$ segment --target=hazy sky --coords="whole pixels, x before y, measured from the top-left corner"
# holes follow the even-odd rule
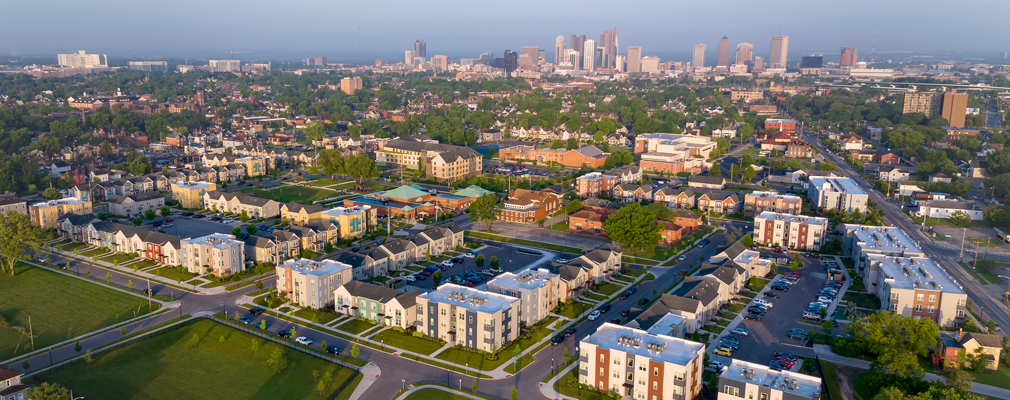
[[[301,57],[316,55],[336,56],[357,53],[359,44],[364,52],[400,55],[420,37],[427,42],[427,55],[493,52],[499,56],[506,47],[518,51],[525,45],[538,45],[552,55],[553,40],[559,35],[582,34],[598,41],[601,30],[616,26],[622,55],[628,46],[640,45],[644,55],[687,53],[695,43],[708,43],[709,57],[714,57],[718,39],[727,34],[734,46],[740,42],[754,43],[756,56],[769,52],[771,35],[790,35],[790,53],[837,52],[840,46],[857,47],[861,56],[868,55],[877,28],[877,51],[945,51],[1000,52],[1010,49],[1010,32],[1003,21],[1010,10],[1007,0],[977,0],[967,4],[934,0],[860,0],[838,1],[799,0],[645,1],[526,1],[473,1],[451,0],[432,1],[222,0],[104,0],[96,2],[73,0],[6,0],[0,18],[0,55],[46,55],[82,49],[115,57],[141,56],[205,56],[228,50],[253,51],[240,57],[247,60],[279,54]]]

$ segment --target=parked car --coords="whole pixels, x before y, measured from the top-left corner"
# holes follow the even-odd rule
[[[551,341],[551,344],[555,346],[558,345],[565,340],[565,335],[561,334],[558,334],[553,337]]]
[[[413,275],[409,275],[403,278],[409,282],[415,282],[416,280],[416,279]]]
[[[727,341],[724,341],[720,342],[720,347],[726,347],[730,348],[734,350],[739,349],[739,344],[737,343]]]
[[[306,337],[302,336],[295,339],[295,342],[300,344],[307,345],[312,345],[314,342],[310,339]]]
[[[57,263],[56,266],[59,269],[66,269],[68,268],[68,264],[67,263],[59,262],[61,263]]]
[[[714,351],[714,354],[724,356],[731,357],[732,355],[732,350],[728,348],[722,347],[718,348]]]
[[[706,369],[712,370],[713,371],[717,373],[722,373],[725,367],[724,364],[718,361],[710,361],[706,367]]]
[[[252,323],[253,318],[252,318],[247,315],[244,315],[240,317],[239,320],[248,325]]]
[[[744,328],[740,328],[738,327],[729,332],[731,332],[731,333],[745,336],[749,336],[749,330],[748,330]]]
[[[778,294],[772,291],[767,291],[763,293],[766,296],[775,298],[779,298],[782,297]]]
[[[575,328],[569,328],[564,331],[564,335],[566,336],[570,336],[574,334],[576,330]]]
[[[602,313],[598,310],[595,310],[589,314],[588,319],[592,321],[593,321],[597,319],[601,316]]]
[[[454,267],[455,264],[450,260],[446,260],[441,262],[441,265],[445,267]]]
[[[753,313],[751,313],[743,316],[744,319],[752,320],[761,321],[762,317],[761,315]]]
[[[169,223],[165,223],[161,225],[161,228],[168,228],[173,226],[173,224]]]
[[[736,343],[740,343],[740,340],[738,336],[731,334],[724,336],[723,339],[724,340],[732,341]]]
[[[608,303],[608,304],[601,305],[599,309],[602,313],[610,312],[609,311],[612,307],[612,305]]]
[[[804,341],[808,339],[808,336],[806,335],[801,334],[797,333],[789,333],[788,336],[790,339],[803,340],[805,340]]]
[[[327,352],[334,355],[338,355],[342,353],[342,349],[336,346],[332,345],[328,345],[326,349]]]
[[[254,307],[248,311],[249,314],[258,315],[262,314],[266,311],[265,310],[259,307]]]
[[[456,257],[451,260],[453,263],[460,264],[464,263],[464,262],[463,258],[459,257]]]
[[[686,260],[686,255],[682,255],[678,257],[678,261],[682,261]]]
[[[288,330],[281,330],[276,334],[280,337],[285,338],[289,338],[290,336],[290,331]]]
[[[470,258],[474,258],[476,257],[476,253],[472,251],[471,251],[464,253],[463,257]]]
[[[777,358],[784,357],[788,358],[791,360],[795,361],[799,359],[798,356],[793,355],[789,353],[781,352],[776,352],[773,356]]]
[[[609,322],[613,324],[620,324],[621,322],[621,318],[617,317],[616,318],[612,318],[612,319],[607,322]]]
[[[201,219],[206,217],[205,215],[201,214],[196,214],[192,216],[194,217],[192,218],[197,219]]]
[[[231,223],[236,221],[232,218],[226,218],[221,221],[221,222],[225,224]]]

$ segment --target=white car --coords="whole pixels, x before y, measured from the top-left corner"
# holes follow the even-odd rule
[[[405,280],[409,282],[415,282],[416,280],[416,279],[413,275],[409,275],[405,277]]]
[[[708,365],[705,369],[721,374],[724,370],[726,368],[723,363],[722,363],[718,361],[710,361]]]
[[[310,339],[306,337],[302,336],[295,339],[296,342],[300,344],[307,345],[312,345],[314,342]]]
[[[476,253],[472,252],[468,252],[464,254],[463,253],[463,257],[467,258],[471,258],[472,259],[476,257]]]
[[[447,267],[453,267],[454,265],[454,263],[450,260],[446,260],[442,262],[441,261],[441,265]]]
[[[231,223],[235,221],[233,218],[227,218],[223,220],[222,219],[222,223],[226,224]]]
[[[820,296],[819,298],[818,296],[818,302],[830,304],[833,300],[833,299],[824,296]]]
[[[747,329],[743,328],[736,328],[729,332],[735,334],[737,334],[745,336],[749,336],[749,332]]]
[[[588,317],[588,319],[592,321],[597,319],[601,316],[601,312],[598,310],[593,310]]]
[[[678,257],[678,261],[682,261],[686,260],[686,255],[682,255]]]

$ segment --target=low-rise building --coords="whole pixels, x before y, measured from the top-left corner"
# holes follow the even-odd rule
[[[652,187],[649,185],[641,185],[630,183],[622,183],[614,187],[613,192],[613,196],[619,200],[628,203],[634,202],[649,201],[653,199]]]
[[[237,215],[245,214],[252,219],[277,217],[280,213],[280,204],[272,199],[267,199],[235,192],[211,191],[204,194],[204,207],[218,212],[231,213]]]
[[[28,215],[28,210],[26,201],[19,198],[12,194],[13,195],[6,196],[0,195],[0,213],[7,214],[7,212],[12,211],[27,215]]]
[[[562,149],[538,148],[534,146],[516,146],[499,150],[499,157],[504,160],[510,160],[518,162],[528,161],[529,162],[537,162],[543,164],[553,163],[572,168],[579,168],[584,167],[595,168],[599,168],[603,166],[610,154],[602,151],[594,146],[587,146],[577,149],[570,150]]]
[[[181,252],[182,264],[189,272],[198,274],[211,273],[219,277],[239,273],[245,269],[245,243],[228,234],[214,234],[196,238],[181,239]]]
[[[878,168],[877,175],[878,179],[888,182],[897,182],[908,179],[912,171],[908,169],[891,165],[883,165]]]
[[[466,179],[470,177],[479,176],[483,173],[482,155],[474,150],[466,147],[463,147],[456,150],[441,152],[425,159],[425,171],[427,179],[433,180],[437,182],[455,182]]]
[[[113,195],[108,204],[109,212],[114,215],[130,216],[130,217],[142,214],[148,210],[158,211],[161,207],[165,205],[165,197],[157,192],[148,192],[127,196]]]
[[[422,293],[416,288],[409,291],[402,291],[356,280],[352,280],[336,288],[334,292],[334,306],[337,313],[345,314],[365,319],[381,324],[407,329],[415,326],[417,317],[416,297]]]
[[[867,211],[869,199],[868,194],[849,178],[829,177],[809,177],[808,198],[812,201],[812,206],[821,211],[834,210],[838,211],[845,210],[850,213],[857,209],[863,212]]]
[[[602,194],[606,196],[610,194],[614,186],[620,183],[620,177],[608,173],[592,172],[576,178],[576,194],[583,197],[594,198],[598,197]]]
[[[361,206],[339,207],[323,211],[321,216],[325,222],[338,227],[338,240],[361,237],[374,229],[377,224],[377,209],[366,205]]]
[[[295,225],[302,225],[314,222],[321,221],[323,218],[322,214],[326,209],[320,204],[316,204],[306,205],[300,202],[292,202],[282,205],[280,209],[281,218],[289,221]]]
[[[34,203],[28,207],[29,214],[32,224],[40,227],[44,229],[55,228],[58,222],[59,218],[66,214],[71,214],[84,215],[92,213],[92,202],[80,200],[73,197],[61,198],[63,199],[45,201]]]
[[[486,352],[494,352],[517,338],[520,332],[520,299],[506,295],[479,290],[446,282],[434,290],[417,296],[417,330],[432,338],[441,339],[448,343]]]
[[[691,175],[688,179],[688,186],[692,188],[723,189],[725,186],[725,179],[721,177],[696,175]]]
[[[800,250],[819,250],[824,243],[829,221],[825,218],[776,213],[767,211],[755,216],[754,224],[754,243],[765,246],[778,246]]]
[[[758,191],[747,194],[744,199],[744,217],[750,218],[765,211],[770,211],[778,213],[798,215],[801,213],[802,205],[802,199],[797,196],[782,194],[775,192]]]
[[[843,232],[843,256],[851,257],[855,262],[853,267],[857,274],[861,275],[865,272],[863,268],[869,255],[881,255],[893,257],[925,257],[925,253],[917,247],[917,243],[900,228],[891,226],[871,226],[852,224],[844,224],[835,228]]]
[[[25,374],[7,365],[0,364],[0,399],[7,400],[26,400],[28,392],[31,387],[23,384],[21,378]]]
[[[605,215],[595,211],[587,209],[583,209],[569,216],[569,231],[578,232],[586,232],[600,234],[604,232],[604,227]]]
[[[172,198],[178,203],[180,207],[188,209],[203,209],[206,192],[216,191],[216,184],[212,182],[188,181],[181,181],[171,184]]]
[[[725,371],[718,377],[717,400],[764,399],[816,400],[820,399],[823,379],[797,372],[782,370],[773,370],[767,365],[752,363],[732,358]]]
[[[920,206],[916,215],[921,217],[926,216],[932,218],[944,219],[949,218],[956,212],[961,212],[969,216],[971,220],[981,220],[984,218],[983,213],[983,208],[973,203],[956,201],[942,200],[931,200]]]
[[[251,260],[257,263],[268,263],[276,265],[285,259],[299,256],[301,248],[300,245],[301,240],[291,232],[279,230],[269,233],[261,233],[265,236],[252,235],[245,240],[245,254],[246,260]]]
[[[532,325],[547,317],[552,310],[557,307],[560,302],[567,301],[566,295],[567,291],[561,289],[561,281],[558,275],[541,268],[537,270],[529,270],[518,273],[506,272],[487,282],[487,291],[508,295],[520,299],[520,306],[519,317],[521,322],[527,325]]]
[[[502,221],[518,223],[531,224],[544,219],[561,209],[564,203],[562,196],[549,190],[540,190],[514,189],[510,195],[508,200],[504,202],[503,207],[498,210],[498,219]]]
[[[704,344],[661,334],[652,334],[643,330],[609,323],[605,323],[594,332],[582,339],[579,344],[579,383],[594,387],[598,390],[611,391],[624,398],[690,400],[699,395],[702,389],[705,349]]]
[[[276,266],[277,275],[276,282],[277,290],[287,294],[288,299],[302,307],[310,307],[314,309],[327,308],[334,304],[334,294],[338,287],[352,281],[352,267],[346,264],[331,260],[290,259]]]
[[[867,292],[876,294],[881,301],[881,310],[888,310],[904,316],[913,316],[919,318],[929,318],[942,327],[954,327],[962,323],[967,312],[966,306],[967,296],[958,283],[939,265],[933,260],[923,257],[894,257],[882,255],[868,255],[866,259],[865,279]]]
[[[698,197],[698,209],[704,212],[713,212],[725,214],[734,214],[739,208],[740,202],[739,198],[735,193],[713,192],[707,192]]]
[[[953,338],[941,338],[939,351],[934,352],[934,357],[942,359],[944,369],[960,369],[962,361],[967,368],[972,364],[964,359],[966,355],[981,354],[986,363],[985,370],[994,371],[998,369],[1003,348],[1001,335],[993,334],[964,332],[957,330]]]

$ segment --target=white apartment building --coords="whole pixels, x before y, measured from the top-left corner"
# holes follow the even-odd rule
[[[446,282],[435,290],[417,296],[417,330],[426,334],[430,337],[441,339],[451,344],[457,344],[471,349],[492,352],[502,347],[516,338],[520,332],[519,315],[520,299],[502,294],[483,291]]]
[[[963,322],[963,318],[967,311],[966,306],[967,296],[955,279],[948,275],[944,269],[933,260],[923,257],[894,257],[882,255],[869,255],[866,259],[867,269],[866,275],[867,291],[876,294],[881,301],[881,309],[889,310],[901,315],[932,319],[941,327],[954,327]]]
[[[619,394],[624,398],[648,400],[693,400],[702,390],[702,377],[705,349],[704,344],[661,334],[651,334],[642,330],[604,322],[597,330],[580,341],[579,382],[603,390],[608,390]]]
[[[863,212],[867,211],[869,198],[868,194],[859,187],[854,181],[849,178],[831,177],[809,177],[808,197],[813,204],[812,205],[818,209],[827,210],[831,209],[841,211],[843,209],[850,213],[857,209]]]
[[[864,274],[863,266],[866,262],[867,255],[881,255],[893,257],[924,257],[925,253],[919,248],[916,242],[901,229],[897,227],[888,227],[845,224],[838,227],[843,233],[843,255],[851,257],[855,261],[854,268],[857,274]]]
[[[751,400],[816,400],[820,398],[822,383],[820,378],[796,372],[773,370],[765,365],[732,359],[725,371],[719,376],[717,400],[738,400],[742,399]]]
[[[289,259],[276,267],[277,277],[277,289],[281,292],[285,292],[290,300],[302,307],[310,307],[314,309],[328,307],[334,305],[334,293],[336,289],[352,280],[352,267],[347,264],[333,260]]]
[[[560,298],[568,292],[561,289],[561,281],[558,275],[551,273],[546,269],[541,268],[537,270],[528,270],[518,274],[510,272],[504,273],[487,282],[487,291],[511,296],[520,299],[519,320],[528,325],[532,325],[547,317],[550,311],[556,307],[560,301],[568,300]]]
[[[58,65],[66,67],[95,68],[103,68],[108,67],[107,56],[104,54],[87,54],[84,50],[80,50],[76,53],[66,54],[58,54]]]
[[[778,246],[800,250],[819,250],[823,244],[828,226],[828,219],[824,218],[776,213],[767,211],[755,216],[754,224],[754,242],[764,246]]]
[[[182,264],[189,272],[198,274],[211,273],[217,276],[225,276],[244,271],[244,242],[236,239],[232,234],[213,234],[202,237],[181,239],[181,252]]]

